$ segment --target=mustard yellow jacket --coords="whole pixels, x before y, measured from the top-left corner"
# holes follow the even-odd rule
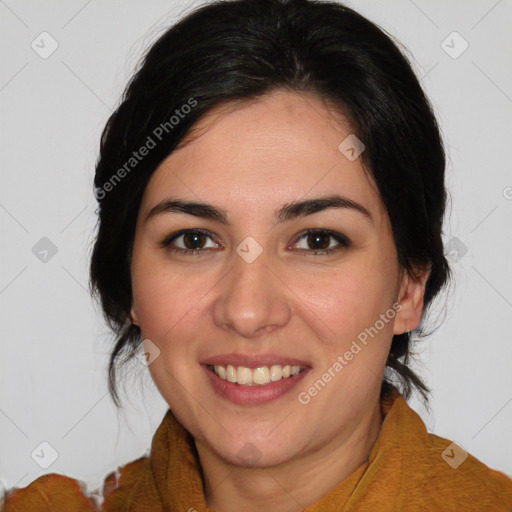
[[[512,512],[512,480],[504,474],[491,469],[446,439],[428,433],[421,419],[395,390],[390,400],[382,406],[385,416],[381,431],[367,461],[314,505],[307,508],[306,512],[363,511],[380,512],[411,511],[445,511]],[[200,467],[192,437],[177,421],[169,409],[154,436],[150,455],[127,464],[105,478],[103,488],[92,495],[86,495],[80,481],[54,473],[42,476],[25,488],[10,490],[5,496],[3,508],[4,512],[167,512],[212,511],[205,504]]]

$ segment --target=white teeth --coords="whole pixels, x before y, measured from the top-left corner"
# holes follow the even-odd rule
[[[237,373],[235,369],[232,365],[228,365],[226,369],[226,380],[229,382],[235,383],[237,380]]]
[[[267,384],[270,382],[270,372],[268,367],[261,367],[254,369],[252,373],[252,381],[256,384],[262,385]]]
[[[238,367],[237,372],[237,382],[242,385],[247,384],[251,384],[253,379],[252,372],[252,370],[248,368],[244,367]]]
[[[281,379],[282,377],[282,367],[279,365],[272,365],[270,368],[270,377],[272,381],[277,381]]]
[[[281,365],[263,366],[253,369],[241,366],[235,367],[231,365],[214,365],[213,370],[220,378],[229,382],[247,386],[258,385],[265,385],[282,379],[298,375],[305,367],[297,365],[292,366],[288,365],[282,366]]]

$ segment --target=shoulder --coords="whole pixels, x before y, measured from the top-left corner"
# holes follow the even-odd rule
[[[401,465],[403,469],[401,477],[402,496],[405,503],[422,503],[428,497],[428,503],[437,505],[440,510],[477,510],[512,511],[512,479],[503,473],[490,468],[452,441],[428,432],[420,418],[411,408],[412,414],[418,418],[411,418],[417,427],[408,429],[398,437]]]
[[[60,474],[53,473],[40,476],[25,488],[15,488],[7,491],[4,497],[2,510],[5,512],[17,512],[21,511],[32,512],[61,512],[89,512],[98,510],[96,500],[91,496],[87,496],[85,492],[85,487],[81,481]]]
[[[130,496],[135,497],[137,488],[147,484],[149,464],[149,457],[142,457],[125,465],[110,473],[105,477],[102,489],[98,489],[88,495],[84,482],[61,474],[53,473],[40,476],[26,487],[10,489],[6,493],[3,499],[3,512],[96,512],[121,510],[116,506],[124,504],[130,499],[126,490],[131,489]]]

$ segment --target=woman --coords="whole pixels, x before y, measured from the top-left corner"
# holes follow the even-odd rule
[[[444,183],[445,156],[437,124],[429,103],[406,59],[383,31],[344,5],[300,0],[241,0],[211,4],[195,11],[165,33],[151,48],[104,130],[94,184],[99,208],[99,228],[91,263],[91,283],[118,338],[110,362],[110,388],[116,404],[116,365],[135,356],[143,344],[148,370],[170,408],[155,435],[150,453],[106,477],[101,504],[83,492],[78,481],[57,474],[45,475],[26,488],[9,492],[4,510],[252,511],[411,510],[512,510],[512,480],[490,469],[450,441],[428,433],[419,417],[405,402],[414,386],[426,398],[428,389],[407,365],[411,340],[421,334],[424,313],[450,277],[441,237],[446,193]]]

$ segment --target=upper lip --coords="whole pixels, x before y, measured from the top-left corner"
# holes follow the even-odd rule
[[[306,367],[310,366],[307,362],[294,358],[269,353],[265,354],[249,354],[232,353],[228,354],[221,354],[210,357],[202,361],[201,364],[208,365],[224,365],[241,366],[254,369],[255,368],[263,366],[279,365],[302,366]]]

